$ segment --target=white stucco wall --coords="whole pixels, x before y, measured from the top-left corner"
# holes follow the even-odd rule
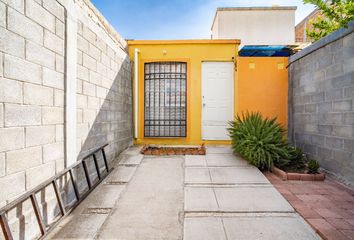
[[[286,7],[284,8],[226,8],[218,9],[216,15],[212,29],[212,39],[241,39],[241,45],[280,45],[295,44],[295,7]]]

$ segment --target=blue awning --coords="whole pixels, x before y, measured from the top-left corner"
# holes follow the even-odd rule
[[[245,56],[249,57],[251,56],[256,57],[260,57],[265,56],[270,57],[274,56],[275,57],[287,57],[291,55],[292,53],[292,49],[287,46],[277,45],[245,45],[239,52],[239,56]]]

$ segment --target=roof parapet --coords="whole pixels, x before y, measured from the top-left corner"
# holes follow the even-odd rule
[[[262,10],[295,10],[298,8],[295,6],[272,6],[268,7],[264,6],[260,6],[256,7],[223,7],[217,8],[217,11],[237,11]]]
[[[257,7],[221,7],[217,8],[214,16],[212,24],[211,29],[213,29],[217,15],[218,12],[223,11],[265,11],[284,10],[292,10],[294,11],[298,8],[295,6],[268,6],[270,7],[264,6],[259,6]]]
[[[242,42],[238,39],[183,39],[181,40],[127,40],[129,46],[130,45],[155,45],[166,44],[164,45],[171,44],[239,44]]]

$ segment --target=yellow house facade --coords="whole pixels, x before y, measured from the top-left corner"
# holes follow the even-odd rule
[[[224,66],[228,82],[226,87],[231,91],[232,103],[227,105],[232,106],[232,110],[228,109],[230,121],[237,110],[237,100],[236,61],[240,40],[129,40],[128,44],[130,57],[136,66],[135,73],[137,78],[133,84],[138,96],[133,92],[133,102],[138,101],[135,105],[135,126],[136,130],[135,144],[181,144],[192,145],[204,143],[216,143],[220,144],[231,143],[226,137],[203,137],[203,129],[208,128],[203,126],[203,109],[207,104],[202,100],[206,98],[206,92],[213,92],[212,84],[218,84],[210,79],[208,90],[203,90],[203,68],[205,76],[205,69],[217,69]],[[211,99],[209,105],[211,116],[218,109],[212,109]],[[218,74],[225,74],[216,72],[209,79],[213,78],[216,80]],[[214,121],[210,116],[208,122],[212,125]]]
[[[288,82],[287,57],[238,57],[239,40],[128,40],[130,58],[134,63],[133,95],[134,111],[135,144],[198,145],[203,143],[208,144],[231,144],[227,132],[228,122],[233,119],[236,114],[247,111],[258,111],[267,117],[277,117],[278,121],[286,127],[287,122]]]

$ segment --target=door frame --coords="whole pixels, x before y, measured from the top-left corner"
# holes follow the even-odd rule
[[[232,116],[234,117],[236,110],[236,95],[235,93],[237,92],[235,88],[236,88],[237,84],[236,79],[236,62],[233,58],[232,60],[205,60],[201,61],[201,108],[201,140],[204,141],[229,141],[232,139],[222,139],[224,140],[216,139],[207,139],[202,135],[204,135],[203,126],[203,120],[204,116],[203,111],[203,63],[214,62],[232,63],[233,65],[232,78],[232,97],[233,103],[232,112]]]

